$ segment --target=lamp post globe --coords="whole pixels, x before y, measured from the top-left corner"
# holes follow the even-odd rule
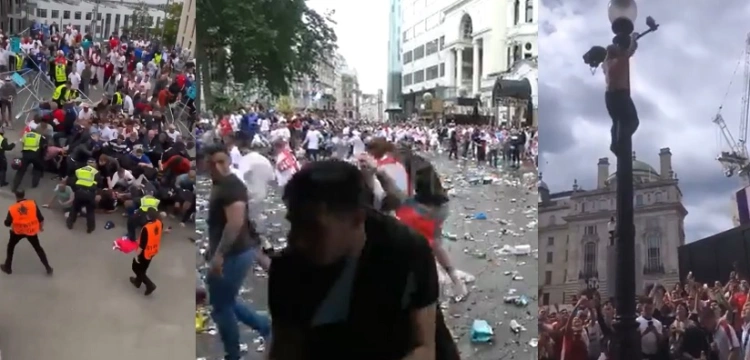
[[[425,92],[422,97],[424,101],[429,101],[433,99],[433,97],[432,93],[428,92]]]
[[[634,0],[611,0],[608,7],[608,16],[611,23],[612,32],[616,35],[613,40],[613,43],[623,48],[628,48],[630,45],[630,36],[634,30],[634,23],[637,17],[637,6]]]

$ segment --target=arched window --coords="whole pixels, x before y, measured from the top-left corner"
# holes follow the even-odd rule
[[[594,274],[597,270],[597,246],[595,242],[588,242],[584,244],[583,261],[584,259],[583,270],[585,274]]]
[[[658,271],[662,267],[661,254],[661,250],[662,242],[661,235],[657,232],[653,232],[648,234],[646,238],[647,253],[646,266],[647,270],[652,271]]]
[[[533,15],[534,10],[534,6],[533,4],[534,0],[526,0],[526,11],[525,15],[526,23],[533,23],[534,21],[534,13]]]
[[[514,25],[518,25],[520,21],[520,0],[515,0],[514,3]]]

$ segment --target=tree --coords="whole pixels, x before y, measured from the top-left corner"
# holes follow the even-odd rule
[[[167,44],[176,44],[177,37],[183,5],[183,3],[171,2],[165,9],[165,18],[157,28],[152,29],[152,34],[155,36],[161,37],[162,43]]]
[[[141,36],[145,37],[146,35],[150,34],[152,29],[154,25],[154,19],[150,16],[148,12],[148,8],[145,2],[140,2],[134,10],[131,16],[131,21],[130,25],[128,29],[131,35],[131,37],[136,36]]]
[[[288,95],[292,82],[306,76],[316,79],[315,66],[320,60],[331,58],[336,50],[336,34],[329,24],[329,18],[309,8],[304,0],[197,0],[197,25],[201,32],[198,41],[197,61],[200,67],[201,76],[211,82],[227,82],[226,68],[235,82],[257,84],[273,96]],[[210,86],[204,86],[205,102],[212,102],[212,95]]]

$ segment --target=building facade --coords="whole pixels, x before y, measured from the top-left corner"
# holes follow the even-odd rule
[[[29,19],[48,24],[56,23],[62,27],[70,26],[84,33],[92,33],[95,38],[107,38],[115,31],[119,32],[124,28],[132,26],[135,22],[132,17],[136,11],[145,13],[151,20],[147,21],[153,29],[159,27],[166,18],[166,13],[158,6],[165,5],[164,1],[157,3],[153,1],[142,3],[119,1],[90,1],[68,0],[53,1],[39,0],[30,0],[33,5],[33,11],[29,11]]]
[[[355,70],[346,68],[339,69],[340,77],[337,88],[338,92],[337,101],[337,113],[342,117],[348,119],[360,119],[360,111],[361,91],[359,87],[357,74]]]
[[[333,56],[333,60],[321,60],[315,65],[316,78],[306,77],[294,83],[292,86],[290,97],[294,108],[298,111],[308,109],[313,110],[336,111],[335,83],[337,78],[337,56]]]
[[[195,0],[184,0],[177,33],[176,41],[176,45],[180,46],[181,48],[190,50],[191,54],[195,54],[196,40],[196,7]]]
[[[0,28],[7,34],[15,34],[23,31],[28,28],[30,23],[29,19],[29,15],[34,13],[34,8],[35,4],[30,3],[26,1],[12,0],[0,0]]]
[[[378,90],[376,94],[362,94],[360,108],[360,119],[376,122],[383,122],[385,113],[383,94],[383,90]]]
[[[540,178],[539,187],[540,198],[539,211],[539,300],[542,305],[566,304],[585,287],[597,287],[605,299],[614,295],[614,283],[608,277],[614,274],[616,254],[610,240],[611,221],[615,215],[616,203],[616,173],[610,173],[608,158],[601,158],[598,163],[597,188],[592,190],[584,190],[574,181],[572,190],[553,193]],[[658,282],[669,288],[679,280],[677,248],[685,243],[684,221],[687,211],[683,204],[679,182],[672,170],[671,152],[667,147],[660,151],[660,171],[633,157],[634,194],[636,241],[636,287],[639,292],[645,285]]]
[[[389,115],[389,120],[395,120],[401,115],[402,109],[402,63],[401,58],[402,54],[401,41],[402,32],[401,29],[402,21],[401,16],[402,0],[390,0],[389,23],[388,58],[388,73],[386,93],[386,110]]]
[[[539,0],[402,0],[401,32],[402,95],[404,99],[404,111],[408,113],[417,110],[419,100],[426,91],[435,96],[443,99],[460,98],[479,98],[483,104],[490,104],[495,81],[509,72],[516,61],[535,57],[538,31],[538,14]]]

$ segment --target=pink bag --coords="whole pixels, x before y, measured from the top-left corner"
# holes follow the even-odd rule
[[[136,250],[138,246],[137,245],[136,241],[132,241],[125,237],[120,237],[113,242],[113,250],[118,250],[123,253],[127,254],[132,252]]]

